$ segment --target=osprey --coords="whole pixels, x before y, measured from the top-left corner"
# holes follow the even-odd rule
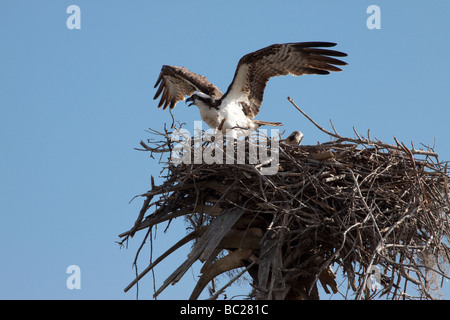
[[[302,132],[298,131],[295,131],[291,133],[284,141],[285,144],[294,145],[300,145],[301,142],[304,136]]]
[[[234,138],[240,135],[247,135],[262,125],[281,126],[280,122],[269,122],[254,119],[260,109],[266,84],[271,77],[286,75],[290,74],[296,76],[307,74],[327,74],[331,71],[342,71],[334,65],[343,66],[347,63],[332,57],[344,57],[348,55],[338,51],[320,48],[318,47],[334,47],[336,43],[324,42],[302,42],[296,43],[275,44],[243,56],[238,63],[233,80],[224,94],[204,77],[190,71],[184,67],[163,65],[155,87],[159,86],[154,97],[155,100],[162,94],[158,107],[173,109],[178,101],[184,100],[186,96],[191,96],[185,101],[198,106],[202,118],[212,129],[219,129],[224,133],[230,128]]]

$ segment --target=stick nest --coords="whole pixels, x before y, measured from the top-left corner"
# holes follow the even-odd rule
[[[244,281],[249,281],[253,289],[247,297],[253,299],[319,299],[319,282],[326,294],[338,294],[345,298],[368,299],[380,298],[395,299],[436,299],[441,281],[448,278],[446,268],[449,261],[449,176],[447,172],[447,163],[439,161],[436,153],[430,148],[423,150],[410,149],[396,140],[394,145],[362,137],[355,131],[357,138],[346,138],[321,128],[290,100],[292,104],[321,130],[331,136],[332,141],[315,145],[297,145],[279,144],[279,169],[275,175],[262,175],[257,164],[175,164],[167,159],[174,146],[171,136],[173,127],[162,132],[152,131],[156,138],[141,143],[144,151],[161,155],[159,161],[165,174],[161,185],[156,186],[152,178],[151,190],[141,195],[146,199],[133,227],[120,235],[122,244],[140,230],[148,230],[143,244],[155,225],[182,217],[189,223],[188,233],[164,254],[149,265],[124,291],[127,291],[160,262],[183,245],[192,241],[191,250],[184,263],[177,267],[154,294],[155,298],[170,284],[175,284],[197,260],[203,263],[197,284],[193,289],[190,299],[196,299],[209,283],[211,299],[216,299],[232,283],[245,274]],[[220,288],[216,288],[214,278],[225,272],[229,281]]]

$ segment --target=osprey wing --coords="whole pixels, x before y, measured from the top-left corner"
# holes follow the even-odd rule
[[[171,110],[175,106],[177,102],[185,99],[185,96],[190,96],[194,91],[199,91],[209,95],[218,100],[222,95],[221,91],[204,77],[190,71],[184,67],[172,66],[164,65],[161,70],[159,77],[154,87],[159,86],[153,100],[158,98],[162,94],[158,107],[159,109],[162,105],[164,110],[169,106]]]
[[[244,112],[251,120],[258,114],[267,82],[271,77],[289,75],[299,76],[305,74],[329,74],[330,71],[342,71],[335,65],[342,66],[348,64],[333,57],[345,57],[347,54],[337,51],[316,47],[332,47],[336,45],[335,43],[325,42],[303,42],[297,43],[275,44],[243,56],[239,62],[233,80],[223,98],[229,96],[234,100],[242,103]]]

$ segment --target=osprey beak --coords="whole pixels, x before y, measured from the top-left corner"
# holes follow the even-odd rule
[[[185,100],[185,103],[192,102],[187,106],[189,107],[193,105],[194,104],[194,100],[192,96],[188,98]]]

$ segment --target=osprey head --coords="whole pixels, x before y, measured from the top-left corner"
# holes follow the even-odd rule
[[[301,142],[303,138],[303,133],[299,131],[294,131],[286,138],[285,143],[288,144],[295,145],[299,145]]]
[[[214,99],[208,95],[204,93],[201,92],[197,92],[192,95],[185,101],[186,103],[190,102],[191,103],[187,106],[195,105],[198,107],[208,106],[212,106],[214,102]]]

